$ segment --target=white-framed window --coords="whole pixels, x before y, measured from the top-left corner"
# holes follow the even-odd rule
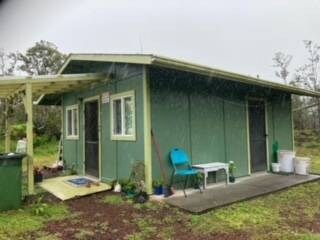
[[[111,95],[110,99],[110,103],[111,109],[110,107],[111,125],[111,140],[122,140],[135,141],[136,139],[135,113],[135,96],[134,91],[129,91],[122,93]]]
[[[78,133],[79,131],[79,118],[78,109],[78,105],[72,105],[66,107],[65,117],[66,121],[66,138],[69,139],[78,139],[79,135]]]

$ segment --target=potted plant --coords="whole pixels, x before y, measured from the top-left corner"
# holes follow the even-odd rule
[[[119,182],[121,186],[121,190],[123,194],[124,193],[126,196],[131,197],[135,195],[135,193],[136,187],[134,182],[129,179],[124,179],[120,181]]]
[[[229,182],[234,183],[235,181],[234,170],[235,172],[236,167],[233,161],[230,161],[229,164]]]
[[[154,194],[157,195],[162,195],[163,193],[163,181],[161,180],[154,180],[153,183]]]
[[[34,167],[34,181],[35,183],[42,182],[43,178],[43,175],[41,169],[38,167]]]
[[[142,180],[136,183],[136,193],[133,198],[135,203],[139,203],[141,204],[146,202],[147,200],[148,202],[149,197],[146,191],[146,189],[145,182]]]
[[[278,163],[278,157],[279,149],[279,145],[277,141],[273,144],[273,161],[271,165],[272,171],[272,172],[276,173],[280,172],[280,163]]]

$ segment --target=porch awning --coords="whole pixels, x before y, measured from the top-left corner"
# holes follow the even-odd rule
[[[20,93],[25,91],[26,84],[31,84],[32,88],[33,95],[58,94],[81,89],[85,89],[95,83],[107,80],[106,74],[100,73],[88,73],[84,74],[69,74],[49,75],[26,77],[22,77],[10,76],[0,77],[0,98],[12,98]]]
[[[0,77],[0,98],[5,99],[6,108],[5,113],[6,127],[5,131],[6,137],[5,151],[10,152],[10,131],[8,115],[8,100],[18,96],[22,97],[27,118],[26,125],[27,148],[28,162],[27,160],[28,184],[28,194],[34,194],[33,163],[33,111],[34,97],[38,97],[39,102],[43,96],[47,94],[59,94],[76,90],[83,89],[90,87],[94,84],[108,80],[106,74],[98,73],[88,73],[86,74],[65,74],[41,76],[23,77]]]

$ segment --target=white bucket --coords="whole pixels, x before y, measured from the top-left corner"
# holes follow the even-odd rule
[[[274,173],[279,172],[280,172],[280,164],[278,163],[272,163],[272,172],[276,172]]]
[[[292,173],[294,171],[294,167],[293,160],[295,156],[295,152],[286,150],[280,150],[279,152],[279,156],[280,170],[281,172]]]
[[[301,175],[307,175],[309,174],[310,158],[302,157],[295,157],[294,161],[295,165],[295,173]]]

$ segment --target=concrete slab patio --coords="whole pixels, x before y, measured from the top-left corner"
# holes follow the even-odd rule
[[[290,175],[262,174],[238,180],[237,183],[227,185],[221,185],[204,190],[202,194],[198,192],[194,191],[185,198],[184,196],[173,196],[165,200],[169,204],[175,206],[192,213],[202,213],[215,208],[246,200],[263,195],[291,187],[296,185],[313,181],[320,179],[320,175],[311,175],[307,176],[295,175]]]

